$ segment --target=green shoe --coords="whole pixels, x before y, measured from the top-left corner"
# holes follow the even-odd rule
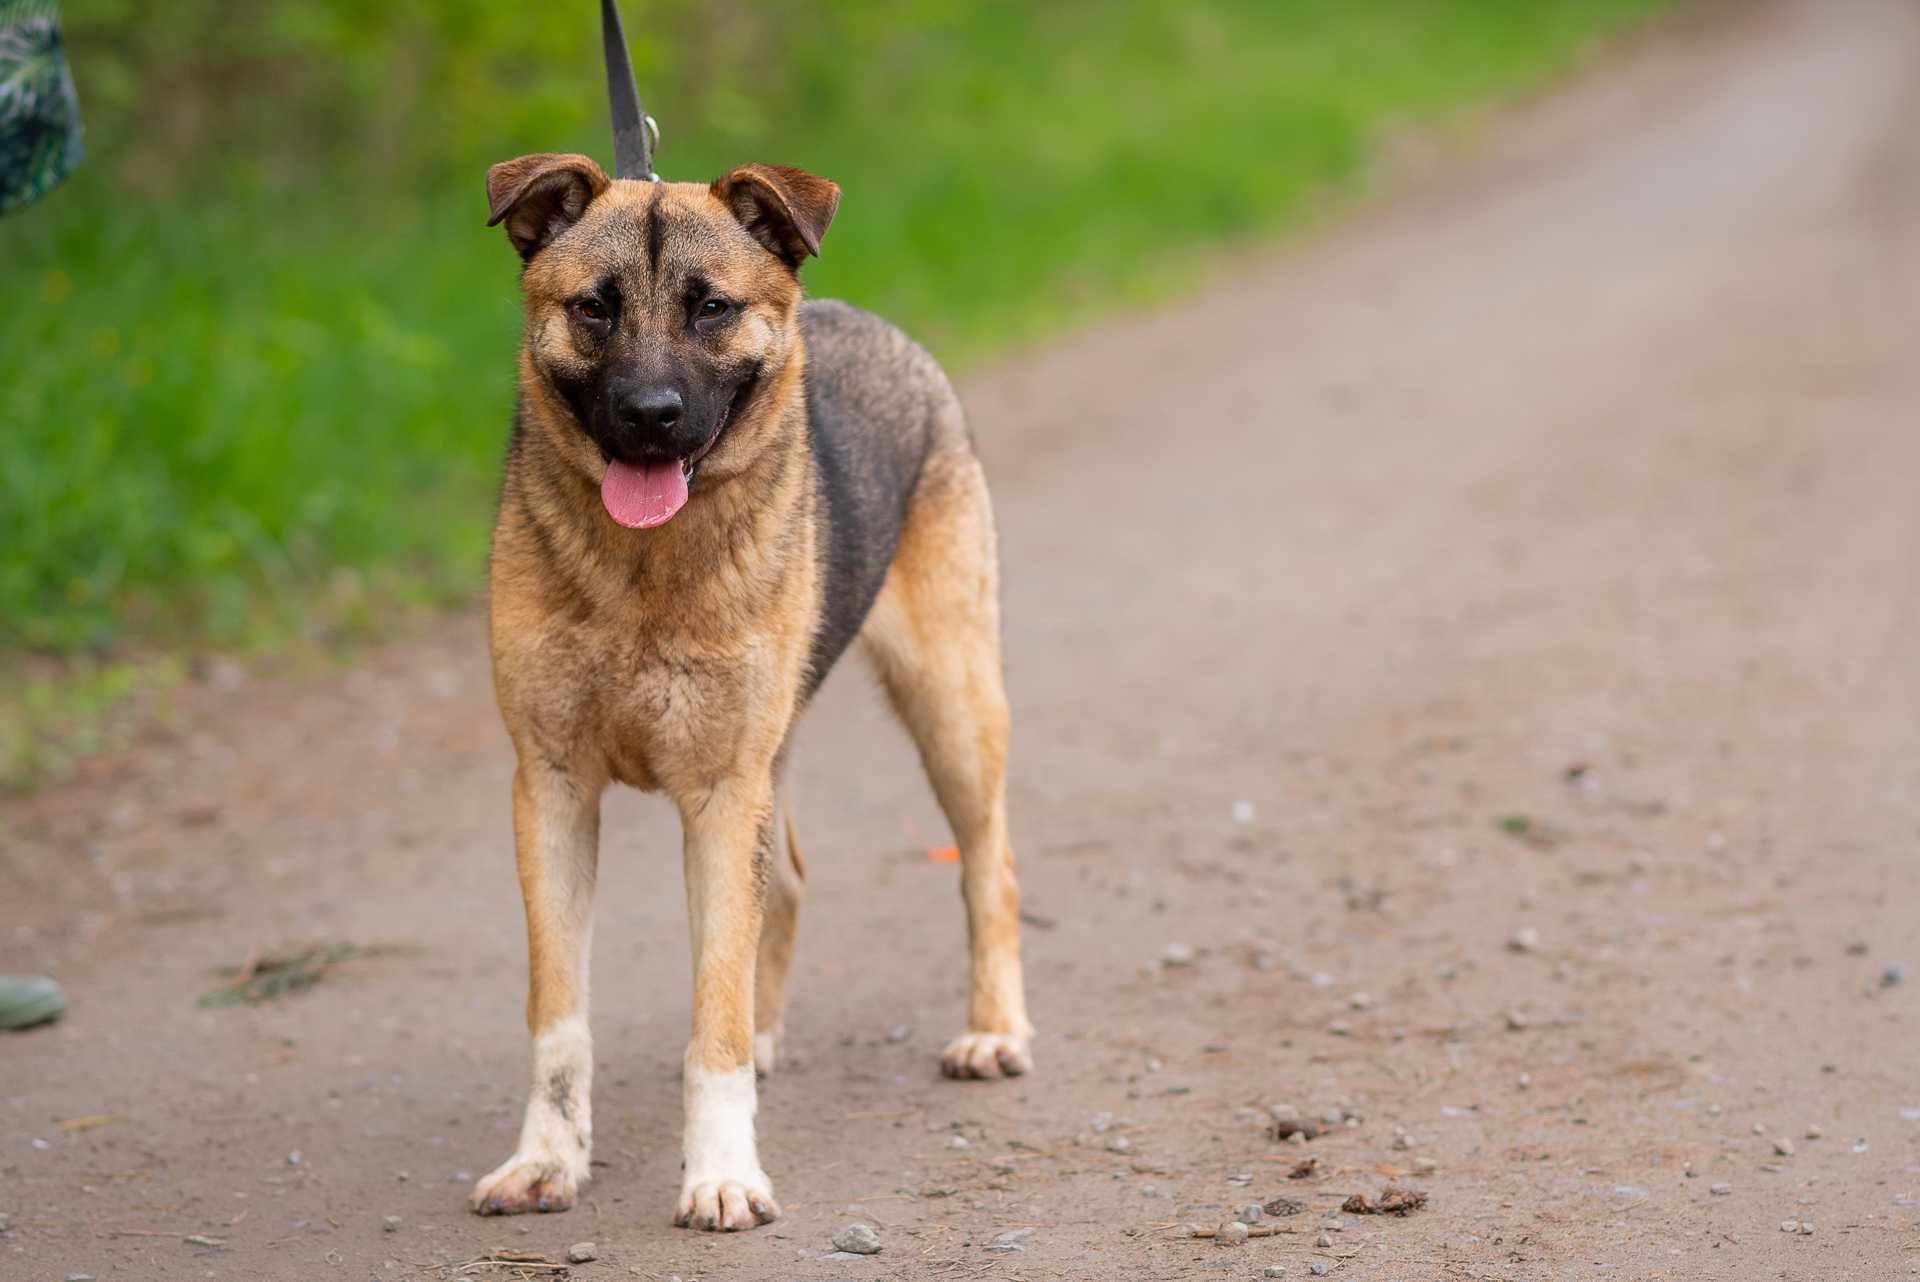
[[[24,1029],[56,1019],[67,1009],[67,1001],[59,985],[52,978],[41,976],[0,976],[0,1030]]]

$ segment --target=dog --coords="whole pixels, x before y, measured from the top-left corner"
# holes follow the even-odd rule
[[[965,1029],[942,1054],[948,1076],[980,1079],[1028,1072],[1032,1063],[1020,954],[1018,892],[1003,795],[1010,716],[1003,687],[996,536],[984,475],[956,394],[934,358],[886,322],[841,302],[803,301],[798,270],[818,249],[839,204],[836,184],[797,169],[747,163],[708,185],[610,178],[585,155],[536,154],[494,166],[486,176],[490,213],[521,255],[526,326],[518,361],[519,404],[505,468],[490,563],[490,641],[498,704],[517,755],[512,821],[529,938],[532,1086],[515,1153],[474,1187],[470,1207],[486,1215],[568,1209],[589,1177],[592,1056],[588,1020],[588,959],[602,792],[615,782],[666,794],[679,809],[694,961],[692,1033],[684,1061],[684,1169],[674,1222],[708,1231],[753,1229],[780,1213],[755,1145],[756,1076],[773,1070],[806,870],[781,788],[782,769],[795,722],[841,653],[858,643],[911,736],[959,847],[972,964]]]

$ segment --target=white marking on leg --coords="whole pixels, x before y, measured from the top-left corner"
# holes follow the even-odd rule
[[[730,1180],[764,1187],[767,1182],[758,1162],[754,1123],[757,1106],[757,1090],[754,1071],[750,1066],[717,1072],[688,1065],[684,1076],[685,1132],[684,1141],[685,1181],[688,1186]]]

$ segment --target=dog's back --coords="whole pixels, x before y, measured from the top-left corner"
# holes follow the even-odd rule
[[[945,449],[969,449],[964,419],[954,389],[932,356],[887,321],[843,302],[821,299],[801,305],[800,323],[807,349],[806,395],[817,492],[825,535],[823,597],[806,695],[810,696],[857,634],[892,565],[910,500],[930,456]]]

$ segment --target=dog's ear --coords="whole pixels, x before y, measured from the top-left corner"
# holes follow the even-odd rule
[[[841,191],[836,183],[793,167],[746,164],[734,169],[711,185],[711,192],[726,205],[752,235],[796,270],[807,255],[818,255],[822,239],[836,211]]]
[[[530,259],[553,238],[579,220],[592,200],[607,189],[611,180],[591,158],[574,154],[533,154],[494,165],[487,172],[487,194],[490,208],[489,227],[505,221],[508,236],[524,261]]]

